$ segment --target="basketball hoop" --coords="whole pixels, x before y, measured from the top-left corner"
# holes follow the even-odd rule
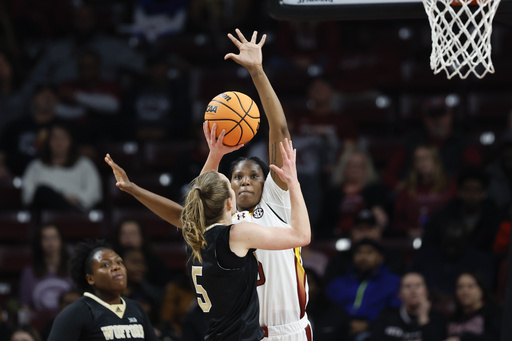
[[[492,21],[501,0],[422,0],[431,27],[432,49],[430,60],[430,65],[435,75],[444,70],[448,79],[458,74],[463,80],[472,73],[481,80],[487,73],[495,73],[491,58],[491,45]]]

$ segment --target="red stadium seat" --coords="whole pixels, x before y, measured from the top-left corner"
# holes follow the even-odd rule
[[[172,142],[150,141],[146,142],[143,147],[143,171],[148,172],[150,171],[155,172],[169,172],[178,160],[180,156],[184,155],[190,151],[193,147],[195,142],[191,140],[186,141]]]
[[[0,273],[18,273],[22,271],[24,267],[30,264],[31,258],[31,251],[29,245],[22,246],[2,245],[0,248]]]
[[[135,219],[141,223],[147,231],[148,235],[152,241],[178,241],[182,240],[181,234],[181,230],[164,220],[148,209],[144,207],[140,208],[113,208],[111,214],[111,227],[117,226],[120,221],[124,219]]]
[[[26,243],[30,239],[33,228],[34,219],[32,214],[30,211],[22,210],[12,210],[0,212],[0,239],[1,243]]]
[[[73,242],[88,239],[104,238],[104,212],[100,210],[92,210],[88,212],[70,212],[43,210],[41,213],[41,224],[50,223],[54,224],[60,228],[66,242]]]

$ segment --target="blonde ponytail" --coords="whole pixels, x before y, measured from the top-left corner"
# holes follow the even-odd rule
[[[201,249],[206,248],[206,241],[204,237],[205,229],[209,226],[220,221],[224,215],[225,200],[230,199],[230,194],[227,182],[222,180],[218,173],[214,171],[210,171],[202,174],[195,178],[191,183],[191,188],[186,196],[184,208],[181,215],[182,231],[184,239],[192,251],[192,259],[202,262]]]

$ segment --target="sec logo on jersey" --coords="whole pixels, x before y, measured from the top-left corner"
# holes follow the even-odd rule
[[[262,217],[264,213],[263,209],[259,206],[258,207],[257,206],[253,212],[253,217],[257,219],[261,218]]]

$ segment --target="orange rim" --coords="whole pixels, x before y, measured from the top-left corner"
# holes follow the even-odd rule
[[[478,4],[477,0],[453,0],[452,2],[452,6],[462,6],[462,2],[468,3],[470,5],[478,5]],[[481,2],[485,2],[487,1],[483,1]]]

